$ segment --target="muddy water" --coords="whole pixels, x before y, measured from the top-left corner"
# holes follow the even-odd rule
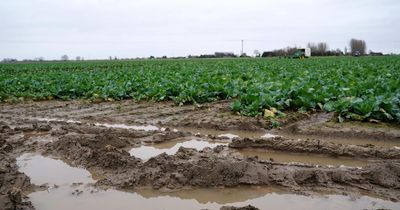
[[[38,185],[46,184],[51,185],[63,185],[71,183],[93,183],[90,173],[84,169],[71,167],[62,161],[60,160],[50,158],[35,154],[25,154],[17,158],[17,163],[19,170],[24,173],[31,178],[31,183]]]
[[[272,160],[276,162],[285,163],[303,163],[317,165],[339,166],[358,167],[362,167],[367,165],[368,161],[342,157],[338,158],[331,157],[320,155],[315,154],[297,153],[260,149],[242,149],[237,151],[242,155],[246,157],[252,157],[257,156],[259,160]]]
[[[210,135],[219,136],[226,136],[231,138],[236,137],[246,138],[244,137],[253,138],[261,138],[265,137],[266,138],[270,137],[274,135],[278,135],[288,139],[317,139],[323,141],[327,141],[335,143],[345,144],[360,145],[372,144],[377,146],[388,147],[400,146],[400,139],[391,139],[379,140],[353,137],[349,138],[330,136],[306,135],[284,132],[276,130],[270,133],[263,131],[246,131],[234,130],[220,131],[211,129],[197,128],[192,128],[182,127],[177,130],[190,132],[194,134]]]
[[[276,162],[287,163],[303,163],[317,165],[344,166],[353,167],[362,167],[367,165],[368,161],[342,157],[338,158],[315,154],[295,153],[262,149],[236,149],[232,150],[237,152],[245,157],[252,157],[257,156],[261,160],[272,160]],[[142,159],[143,160],[147,160],[152,157],[154,157],[164,152],[170,155],[175,154],[181,146],[187,148],[193,148],[197,150],[201,150],[207,147],[213,148],[219,145],[227,145],[227,143],[215,142],[211,142],[198,140],[192,139],[194,140],[181,140],[169,141],[161,143],[137,147],[132,149],[129,151],[131,155]]]
[[[112,128],[129,129],[146,131],[150,131],[161,130],[157,127],[152,125],[145,125],[141,126],[135,125],[117,124],[101,123],[96,123],[92,124],[95,126],[99,126],[103,127]],[[75,124],[80,124],[84,123],[84,122],[76,120],[67,119],[53,118],[32,118],[32,119],[45,122],[61,122]],[[88,124],[90,123],[85,123]]]
[[[385,147],[389,147],[400,146],[400,139],[387,139],[381,140],[377,139],[365,138],[350,137],[350,138],[335,136],[323,136],[316,134],[311,135],[294,133],[277,130],[273,131],[273,133],[269,133],[265,131],[256,131],[234,130],[229,130],[223,131],[211,129],[199,128],[183,127],[179,127],[173,130],[185,131],[193,133],[193,134],[210,135],[229,138],[239,137],[244,138],[246,137],[251,138],[258,138],[267,137],[271,135],[279,135],[289,139],[317,139],[322,141],[326,141],[343,144],[363,145],[368,144]],[[142,125],[144,126],[136,125],[116,124],[100,123],[95,123],[91,125],[112,128],[131,129],[135,130],[150,131],[163,130],[163,128],[159,128],[155,126],[151,125]],[[84,122],[76,120],[67,119],[51,118],[31,118],[39,121],[50,122],[61,122],[77,124],[84,123]]]
[[[45,210],[68,210],[72,209],[77,210],[84,210],[91,209],[104,210],[113,209],[118,210],[133,209],[160,210],[158,209],[173,210],[202,209],[218,209],[223,205],[229,205],[242,206],[250,204],[258,207],[261,209],[293,209],[293,205],[298,209],[373,209],[384,208],[395,209],[399,207],[399,204],[365,196],[358,198],[337,195],[321,196],[305,196],[283,193],[280,189],[261,187],[246,187],[215,189],[207,189],[185,190],[169,193],[163,193],[159,191],[149,190],[139,190],[135,192],[125,192],[114,190],[101,190],[90,186],[82,185],[71,185],[76,182],[89,183],[94,183],[88,171],[78,168],[71,167],[61,161],[33,154],[25,154],[17,159],[17,162],[20,167],[20,171],[25,172],[35,184],[47,183],[52,184],[63,184],[58,187],[51,187],[47,190],[35,192],[28,195],[33,204],[36,209]]]
[[[148,131],[152,131],[159,130],[159,128],[155,126],[151,125],[141,126],[136,126],[121,124],[115,124],[99,123],[95,123],[95,126],[100,126],[110,128],[115,128],[128,129],[139,130]]]
[[[254,138],[259,138],[267,133],[263,131],[255,131],[235,130],[229,130],[223,131],[211,129],[201,128],[182,127],[178,127],[180,128],[176,128],[180,131],[183,131],[190,132],[194,134],[209,135],[219,136],[234,137],[240,137],[245,138],[243,137]]]
[[[297,134],[282,132],[278,132],[275,134],[291,139],[304,139],[302,140],[311,139],[317,139],[323,141],[327,141],[335,143],[345,144],[360,145],[364,145],[369,144],[384,147],[389,147],[400,146],[400,139],[393,139],[377,140],[373,139],[357,138],[354,137],[348,138],[329,136],[308,135],[302,134]]]
[[[204,209],[217,210],[223,205],[227,205],[242,206],[250,204],[256,206],[262,210],[273,209],[287,210],[296,209],[305,209],[309,210],[326,209],[345,209],[349,210],[354,209],[399,209],[398,204],[368,197],[362,197],[354,200],[349,197],[337,195],[323,196],[325,197],[317,196],[311,197],[289,194],[285,194],[269,193],[259,197],[240,202],[236,202],[218,203],[218,198],[228,196],[235,198],[239,197],[242,193],[238,195],[233,190],[222,194],[220,189],[216,195],[216,192],[197,200],[197,191],[186,191],[184,197],[180,197],[176,195],[162,195],[152,192],[150,194],[130,193],[113,190],[101,191],[90,193],[90,189],[86,189],[80,196],[70,194],[72,190],[65,188],[58,188],[40,192],[33,193],[29,195],[36,209],[47,210],[68,210],[72,209],[77,210],[85,210],[89,209],[104,210],[112,209],[117,210],[135,209],[152,210],[185,210],[192,209],[197,210]],[[212,201],[207,199],[214,195]]]
[[[178,151],[180,147],[191,148],[195,149],[200,151],[207,147],[213,148],[219,145],[227,145],[227,143],[213,142],[204,141],[200,140],[193,139],[191,140],[181,140],[169,141],[161,143],[150,145],[141,146],[136,148],[132,148],[129,152],[131,155],[144,160],[148,160],[149,158],[154,157],[164,152],[170,155],[174,154]]]

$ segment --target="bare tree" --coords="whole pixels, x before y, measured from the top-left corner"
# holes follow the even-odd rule
[[[314,43],[309,43],[308,42],[307,47],[310,48],[312,55],[316,55],[316,54],[318,51],[318,46]]]
[[[361,40],[355,39],[354,38],[350,40],[350,50],[353,55],[358,53],[362,55],[366,54],[366,48],[367,50],[366,43],[364,40]]]
[[[323,42],[319,42],[321,43],[318,43],[317,47],[318,49],[318,53],[319,51],[320,55],[324,56],[326,53],[328,49],[328,47],[327,43]]]
[[[68,61],[69,57],[67,55],[63,55],[62,57],[61,55],[61,60],[64,61]]]
[[[323,42],[321,42],[316,44],[314,43],[309,43],[308,42],[307,47],[311,49],[311,52],[313,56],[322,56],[326,55],[327,51],[328,51],[328,47],[327,43]]]
[[[81,57],[80,56],[76,56],[76,59],[74,60],[79,61],[81,60]]]
[[[272,51],[266,51],[262,53],[261,57],[269,57],[284,56],[288,56],[292,55],[297,51],[297,47],[296,46],[292,47],[288,46],[288,47],[280,49],[276,49]]]
[[[289,47],[286,47],[285,52],[285,56],[288,56],[292,55],[297,51],[298,47],[297,46],[291,47],[287,46]]]
[[[256,57],[260,57],[261,54],[259,50],[254,50],[254,52],[253,52],[255,56]]]

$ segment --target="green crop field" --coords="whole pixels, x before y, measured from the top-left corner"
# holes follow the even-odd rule
[[[193,103],[201,103],[226,99],[233,99],[231,109],[244,115],[253,116],[262,115],[265,109],[304,111],[315,109],[319,109],[331,112],[338,112],[340,120],[346,119],[361,120],[374,119],[391,122],[400,122],[400,57],[394,56],[386,57],[361,57],[313,58],[305,60],[273,59],[205,59],[159,60],[59,62],[0,64],[0,102],[10,102],[26,100],[70,99],[115,100],[127,99],[160,101],[165,100],[172,100],[178,104]]]

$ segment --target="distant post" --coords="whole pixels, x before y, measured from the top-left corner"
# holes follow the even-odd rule
[[[243,55],[244,51],[244,40],[241,40],[241,54],[239,55]]]

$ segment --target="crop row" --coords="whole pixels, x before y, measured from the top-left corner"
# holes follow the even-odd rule
[[[293,110],[304,110],[319,109],[331,112],[338,112],[340,120],[347,119],[359,120],[374,119],[385,121],[400,122],[400,57],[392,56],[388,57],[340,58],[316,58],[305,60],[267,59],[230,59],[208,60],[159,60],[137,61],[101,61],[37,63],[0,64],[0,101],[15,101],[29,99],[36,100],[59,99],[66,100],[83,98],[88,99],[109,99],[120,100],[125,99],[161,101],[166,100],[174,100],[177,104],[194,103],[201,103],[225,99],[233,99],[232,110],[243,115],[254,116],[261,115],[264,109]]]

